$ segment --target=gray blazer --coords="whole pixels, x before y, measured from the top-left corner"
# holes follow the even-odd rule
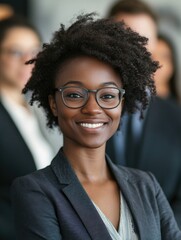
[[[69,240],[112,240],[103,222],[68,162],[60,149],[50,166],[23,177],[16,179],[12,187],[12,196],[18,240],[38,240],[42,239],[51,240],[58,240],[62,239]],[[113,164],[111,160],[107,156],[107,163],[121,190],[121,192],[126,200],[134,220],[135,230],[141,240],[181,240],[181,233],[176,223],[171,209],[159,185],[152,174],[119,166]]]

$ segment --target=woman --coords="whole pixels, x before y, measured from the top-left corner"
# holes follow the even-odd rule
[[[155,77],[155,83],[157,91],[158,96],[162,98],[170,98],[175,100],[179,103],[179,96],[177,88],[177,79],[178,75],[177,64],[177,60],[176,51],[174,46],[170,39],[167,36],[159,34],[154,56],[156,60],[160,62],[161,68],[156,72]]]
[[[31,78],[23,92],[33,91],[31,102],[38,101],[47,113],[49,127],[59,125],[64,137],[63,147],[52,161],[51,165],[44,169],[16,180],[12,187],[12,195],[18,239],[49,239],[53,240],[64,239],[83,239],[105,240],[112,239],[142,239],[153,240],[180,239],[181,233],[175,221],[173,214],[165,197],[157,182],[151,173],[147,173],[114,165],[105,152],[106,142],[112,136],[119,126],[122,109],[132,112],[140,105],[142,111],[147,105],[148,101],[147,90],[152,95],[155,91],[152,77],[158,66],[151,58],[145,47],[146,39],[126,28],[123,23],[114,23],[110,20],[102,19],[95,20],[92,14],[82,15],[66,30],[62,24],[60,30],[56,32],[50,44],[44,45],[43,51],[39,53],[36,59],[28,63],[36,62]]]
[[[12,213],[10,201],[10,186],[15,177],[25,175],[49,164],[51,159],[53,156],[53,151],[40,129],[37,119],[34,113],[30,108],[25,97],[22,93],[22,90],[30,77],[33,65],[25,65],[26,61],[34,57],[40,49],[41,44],[40,37],[35,28],[29,24],[26,20],[18,16],[13,16],[0,21],[0,133],[1,137],[0,142],[0,239],[6,240],[15,239],[14,232],[14,226],[12,218]]]

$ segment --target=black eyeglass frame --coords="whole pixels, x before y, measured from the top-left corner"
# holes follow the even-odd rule
[[[113,109],[117,107],[120,103],[122,100],[125,93],[125,89],[114,87],[105,87],[93,90],[84,88],[83,87],[69,86],[64,86],[66,87],[56,88],[53,89],[54,93],[56,92],[60,92],[61,93],[61,97],[63,102],[65,106],[72,109],[76,109],[84,107],[86,105],[89,98],[89,94],[90,92],[95,93],[95,98],[98,105],[103,109]],[[71,107],[67,105],[64,99],[63,95],[63,91],[64,89],[68,89],[70,88],[74,88],[83,89],[87,94],[87,99],[86,99],[84,104],[82,106],[78,107]],[[113,89],[117,89],[118,90],[120,95],[118,104],[114,107],[102,107],[99,103],[98,99],[97,98],[97,92],[98,92],[103,89],[109,89],[109,88]]]

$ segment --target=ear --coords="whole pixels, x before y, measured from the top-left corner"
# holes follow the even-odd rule
[[[58,115],[57,111],[57,107],[56,103],[55,98],[53,95],[49,95],[48,97],[49,103],[49,105],[54,116],[57,117]]]

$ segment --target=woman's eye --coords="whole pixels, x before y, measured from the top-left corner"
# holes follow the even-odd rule
[[[106,94],[102,96],[101,95],[101,99],[105,99],[109,100],[110,99],[114,99],[115,97],[115,95],[110,94]]]
[[[76,98],[83,98],[83,96],[81,94],[77,93],[69,93],[68,95],[67,93],[65,97],[68,98],[73,98],[71,99]]]

